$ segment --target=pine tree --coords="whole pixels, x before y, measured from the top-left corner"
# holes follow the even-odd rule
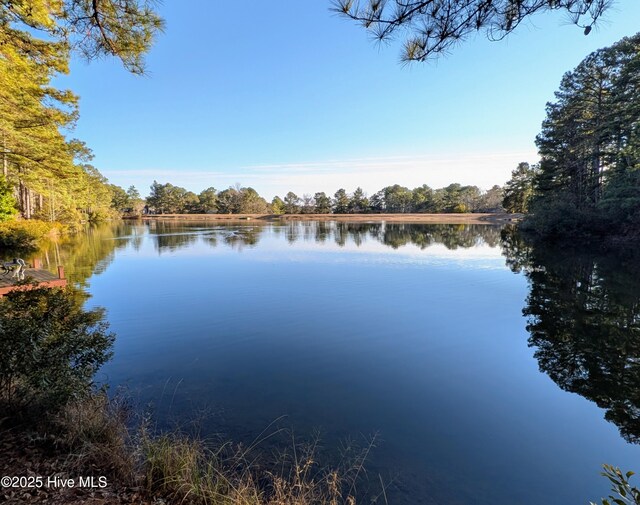
[[[350,201],[345,189],[338,189],[334,195],[334,202],[333,204],[335,214],[343,214],[348,213],[349,209],[349,201]]]
[[[489,40],[500,40],[515,29],[518,25],[536,13],[558,10],[567,14],[572,23],[582,28],[586,36],[612,2],[602,0],[417,0],[413,1],[399,0],[384,1],[380,0],[333,0],[333,10],[339,14],[355,21],[367,29],[376,40],[403,39],[402,61],[423,61],[447,52],[461,41],[479,32],[485,32]]]
[[[533,195],[536,167],[531,167],[529,163],[521,162],[516,169],[512,171],[511,179],[506,183],[504,191],[504,196],[502,204],[506,211],[512,213],[526,213],[528,210],[529,203]]]
[[[271,211],[272,213],[277,215],[281,215],[285,213],[285,205],[283,201],[280,197],[276,196],[272,199],[271,206]]]
[[[106,180],[87,164],[92,154],[81,142],[66,138],[63,131],[72,129],[78,116],[77,98],[71,91],[55,89],[50,82],[58,75],[67,73],[71,46],[90,58],[110,54],[121,59],[126,68],[138,74],[144,71],[144,55],[151,45],[154,36],[162,27],[162,20],[151,10],[149,2],[132,0],[70,0],[66,1],[22,0],[0,3],[0,45],[2,53],[0,60],[0,158],[3,175],[17,191],[20,210],[25,218],[37,216],[52,219],[76,220],[94,214],[98,208],[109,209],[110,201]]]
[[[314,194],[315,208],[315,213],[322,214],[329,214],[331,211],[331,199],[323,192],[318,192]]]
[[[532,205],[539,229],[548,228],[550,233],[565,233],[577,228],[598,225],[603,233],[610,233],[616,225],[640,219],[638,179],[632,175],[640,166],[640,87],[640,33],[589,55],[575,69],[564,76],[554,102],[547,105],[547,117],[537,141],[541,156],[540,168],[535,179],[535,195]]]

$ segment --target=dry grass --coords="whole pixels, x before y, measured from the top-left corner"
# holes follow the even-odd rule
[[[249,472],[227,467],[221,459],[220,452],[216,453],[206,448],[200,441],[176,434],[170,435],[165,434],[155,438],[144,436],[142,444],[146,487],[153,496],[161,496],[175,503],[186,503],[202,505],[257,505],[263,502]]]
[[[247,448],[226,443],[213,448],[202,440],[177,432],[152,435],[145,425],[133,430],[129,425],[129,411],[125,401],[109,399],[103,392],[69,403],[54,421],[56,447],[66,456],[63,471],[70,474],[84,474],[89,467],[107,475],[117,488],[144,489],[148,499],[170,504],[214,505],[356,505],[356,482],[365,472],[364,463],[373,445],[373,440],[363,449],[347,444],[342,460],[336,468],[321,467],[317,462],[318,437],[309,443],[297,443],[292,437],[289,449],[280,454],[266,467],[257,463],[260,458],[260,443],[271,436],[262,434],[259,440]]]
[[[364,469],[364,462],[373,442],[354,459],[349,461],[349,468],[331,469],[319,468],[316,461],[317,442],[298,447],[294,442],[290,451],[279,456],[277,462],[278,470],[265,470],[253,465],[248,459],[249,449],[234,448],[228,444],[215,451],[208,448],[200,441],[176,434],[166,434],[155,438],[145,438],[143,442],[147,489],[152,496],[161,496],[175,503],[191,503],[199,505],[356,505],[356,482]]]
[[[62,410],[53,423],[57,433],[55,439],[57,445],[68,452],[67,464],[70,470],[84,471],[88,468],[97,468],[124,485],[134,485],[137,479],[137,456],[127,425],[129,418],[129,409],[125,401],[120,398],[110,399],[105,393],[100,392],[70,402]]]

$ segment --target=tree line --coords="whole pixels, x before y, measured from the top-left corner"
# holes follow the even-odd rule
[[[203,214],[208,213],[231,214],[315,214],[398,213],[446,213],[503,212],[503,188],[497,185],[486,191],[473,186],[456,183],[434,190],[425,184],[413,189],[398,185],[388,186],[369,196],[359,187],[349,194],[343,187],[331,195],[321,192],[299,196],[291,190],[282,197],[276,196],[269,202],[254,189],[238,185],[219,191],[212,186],[197,194],[184,188],[167,183],[163,184],[154,181],[149,196],[145,199],[141,198],[136,188],[132,186],[126,191],[114,186],[114,208],[123,213],[138,214],[145,212],[157,214]]]

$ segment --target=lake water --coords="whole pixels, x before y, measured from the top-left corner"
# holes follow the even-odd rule
[[[640,448],[635,443],[640,432],[640,278],[635,262],[588,257],[565,251],[535,251],[509,230],[491,226],[313,222],[224,224],[154,222],[101,228],[46,253],[52,266],[58,259],[91,296],[88,305],[105,307],[112,330],[117,334],[114,359],[100,372],[99,380],[125,387],[141,405],[150,405],[159,426],[188,426],[196,418],[198,433],[247,443],[286,427],[302,442],[321,432],[320,459],[331,463],[349,439],[365,447],[373,434],[378,434],[367,463],[368,478],[359,483],[363,504],[376,495],[381,477],[390,504],[582,505],[608,494],[608,482],[599,475],[602,462],[640,471]],[[289,430],[259,443],[266,453],[292,441]]]

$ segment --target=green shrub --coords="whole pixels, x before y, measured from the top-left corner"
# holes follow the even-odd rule
[[[603,465],[604,471],[601,475],[605,477],[610,481],[612,485],[611,489],[615,495],[611,495],[606,499],[602,498],[602,505],[640,505],[640,489],[630,484],[629,480],[635,473],[631,471],[624,473],[617,467],[605,464]],[[593,502],[590,502],[590,505],[597,505]]]
[[[33,289],[12,291],[0,300],[0,399],[11,408],[30,404],[54,409],[63,405],[71,399],[89,391],[94,375],[100,366],[110,358],[114,335],[107,332],[107,323],[103,321],[103,309],[86,310],[82,309],[82,299],[70,288],[65,289],[37,288]]]
[[[46,238],[51,238],[63,233],[67,228],[58,223],[53,223],[37,220],[8,220],[10,221],[0,222],[0,247],[3,248],[17,250],[33,250],[37,249],[38,242]]]

